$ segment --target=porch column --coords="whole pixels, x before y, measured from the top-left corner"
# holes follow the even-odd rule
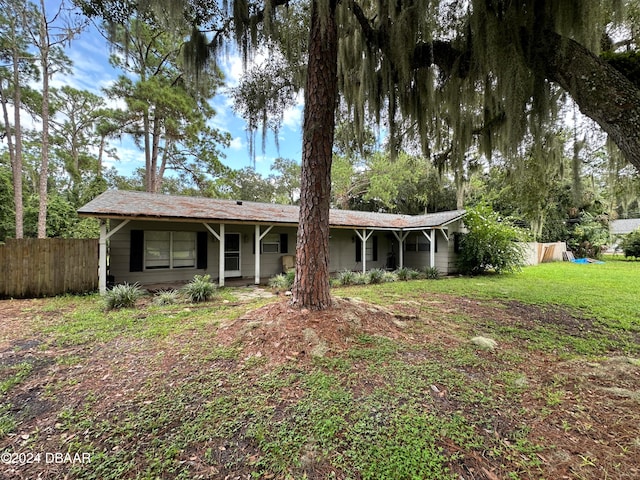
[[[223,287],[225,283],[225,274],[224,276],[225,268],[225,224],[221,223],[220,225],[219,242],[220,246],[219,255],[219,286]]]
[[[265,231],[261,233],[260,229],[260,225],[256,224],[255,227],[255,270],[255,277],[254,281],[255,285],[259,285],[261,276],[261,261],[260,263],[261,250],[260,246],[261,244],[261,240],[270,232],[274,225],[269,226]]]
[[[98,271],[99,281],[99,293],[103,295],[106,291],[107,267],[107,240],[113,235],[130,222],[130,220],[124,220],[109,232],[106,231],[109,224],[109,220],[100,220],[100,227]]]
[[[430,245],[430,267],[435,267],[435,237],[436,231],[435,229],[431,229],[429,234],[426,230],[422,231],[424,235],[428,240]]]
[[[225,268],[224,268],[225,233],[225,225],[220,223],[220,231],[219,235],[208,223],[202,223],[205,227],[219,242],[220,247],[219,256],[219,286],[224,286],[224,274]]]
[[[395,236],[399,243],[399,268],[403,268],[404,266],[404,242],[408,236],[410,232],[402,232],[402,231],[399,233],[395,231],[393,231],[394,236]]]
[[[100,223],[99,251],[98,268],[98,282],[99,292],[101,295],[106,293],[107,273],[107,228],[108,220],[101,220]]]
[[[430,265],[433,269],[435,266],[435,247],[436,243],[435,240],[436,230],[432,228],[431,232],[430,241]]]
[[[356,229],[354,229],[357,235],[360,239],[362,243],[361,252],[362,255],[363,273],[366,273],[366,245],[367,241],[373,233],[372,229],[367,235],[367,229],[365,228],[361,232]]]

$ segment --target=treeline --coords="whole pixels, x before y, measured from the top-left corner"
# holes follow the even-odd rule
[[[300,166],[294,159],[275,159],[268,175],[262,175],[253,168],[231,169],[221,163],[221,148],[229,144],[229,135],[211,126],[216,114],[210,103],[223,84],[223,75],[213,64],[204,66],[196,79],[180,54],[190,33],[186,27],[169,31],[148,11],[140,19],[136,13],[102,31],[112,45],[111,65],[122,73],[102,91],[92,92],[68,86],[53,89],[48,83],[74,70],[65,52],[88,25],[88,19],[63,1],[56,11],[46,11],[44,2],[0,0],[0,99],[2,103],[0,166],[0,241],[10,236],[97,237],[97,223],[90,219],[79,220],[76,209],[108,188],[295,204],[300,200]],[[458,153],[458,139],[444,134],[440,141],[408,135],[392,146],[378,144],[372,127],[356,133],[348,109],[338,109],[331,180],[333,208],[416,214],[485,204],[529,230],[533,239],[544,241],[568,240],[573,248],[590,249],[608,241],[608,219],[639,216],[640,181],[634,168],[617,153],[607,149],[601,137],[551,128],[535,142],[525,142],[508,161],[495,154],[490,160],[474,146]],[[144,154],[144,166],[127,177],[112,166],[120,159],[112,143],[128,135]],[[429,157],[424,155],[421,143],[444,145]],[[234,92],[236,105],[253,97],[240,88]],[[259,122],[254,118],[249,124],[254,132]]]

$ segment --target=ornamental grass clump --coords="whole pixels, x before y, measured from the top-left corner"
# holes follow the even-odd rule
[[[344,270],[338,273],[338,279],[341,285],[345,286],[354,285],[355,283],[356,278],[356,273],[350,270]]]
[[[268,279],[268,286],[273,289],[282,290],[289,290],[291,287],[287,278],[286,274],[278,274]]]
[[[205,275],[195,275],[193,280],[185,285],[183,288],[183,292],[192,303],[198,303],[206,301],[212,298],[215,294],[218,286],[212,282],[209,274]]]
[[[180,292],[177,290],[171,289],[173,290],[167,290],[159,292],[154,296],[153,303],[159,306],[176,304],[180,299]]]
[[[427,279],[437,280],[440,279],[440,274],[439,270],[435,267],[426,267],[424,271],[425,277]]]
[[[373,269],[368,272],[368,283],[371,284],[379,284],[384,282],[385,271],[381,269]]]
[[[116,285],[105,293],[104,300],[106,309],[109,310],[134,307],[136,302],[144,293],[139,284],[137,283],[132,284],[124,283]]]
[[[414,280],[420,278],[420,272],[414,269],[403,267],[396,270],[395,273],[398,279],[402,281]]]

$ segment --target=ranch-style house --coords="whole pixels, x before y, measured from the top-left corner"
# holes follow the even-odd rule
[[[229,278],[249,278],[257,285],[263,279],[293,268],[299,211],[297,206],[157,194],[143,192],[108,190],[77,210],[81,216],[98,218],[100,222],[99,257],[99,286],[101,293],[107,289],[107,279],[114,283],[137,282],[142,285],[187,282],[197,274],[211,274],[222,287]],[[435,266],[443,275],[454,271],[458,233],[462,228],[463,209],[415,216],[331,209],[330,214],[330,271],[335,272],[347,269],[365,271],[372,268],[393,269],[403,266],[418,269]]]

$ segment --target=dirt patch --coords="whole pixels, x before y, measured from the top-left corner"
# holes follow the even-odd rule
[[[68,409],[82,410],[86,404],[96,419],[124,417],[142,404],[155,401],[153,394],[201,377],[203,369],[223,370],[231,376],[241,372],[248,384],[271,367],[291,362],[302,372],[309,368],[313,357],[339,357],[352,349],[389,340],[398,348],[393,358],[413,365],[438,361],[443,351],[464,350],[471,362],[454,367],[470,381],[486,383],[494,389],[494,403],[465,403],[456,397],[455,384],[447,385],[445,380],[427,386],[426,396],[436,400],[428,408],[439,408],[441,413],[460,412],[498,445],[514,445],[526,439],[544,446],[525,455],[539,462],[540,468],[520,473],[519,478],[590,479],[612,478],[627,479],[640,478],[640,360],[617,352],[602,358],[573,358],[546,351],[522,348],[517,339],[499,339],[496,352],[475,350],[469,341],[474,334],[494,334],[497,327],[551,327],[567,335],[584,338],[607,334],[595,320],[561,308],[532,306],[510,301],[480,300],[432,294],[427,298],[400,300],[387,307],[374,306],[356,298],[336,299],[332,308],[321,312],[293,309],[285,298],[248,313],[233,321],[222,321],[221,327],[183,332],[163,340],[122,337],[97,345],[66,347],[48,345],[38,334],[38,324],[59,321],[63,312],[48,311],[46,300],[2,301],[0,307],[0,369],[9,376],[23,362],[32,366],[28,378],[1,398],[19,424],[14,432],[0,440],[0,448],[5,451],[58,451],[75,440],[59,427],[61,413]],[[246,464],[261,455],[259,448],[241,435],[241,426],[235,435],[225,440],[207,440],[181,453],[182,461],[192,466],[193,478],[233,478],[253,472]],[[442,445],[447,453],[457,455],[450,468],[466,480],[503,478],[504,468],[520,459],[491,456],[492,451],[462,450],[453,443]],[[13,470],[24,478],[61,478],[69,473],[35,466]],[[354,395],[367,395],[388,379],[371,377],[354,380]],[[205,359],[214,344],[240,350],[239,358]],[[297,387],[281,388],[273,405],[296,403],[301,393]],[[330,468],[321,462],[315,465],[307,478],[327,478]],[[0,468],[0,478],[22,478],[11,473],[7,468]],[[197,410],[208,399],[190,399]],[[255,371],[245,367],[255,360],[262,366]],[[140,439],[134,437],[122,441],[131,446]],[[152,392],[144,399],[145,388]]]
[[[348,299],[334,298],[332,308],[319,312],[293,308],[286,299],[265,306],[250,312],[238,319],[221,327],[218,333],[218,341],[223,345],[241,345],[244,358],[266,358],[268,363],[279,364],[295,359],[304,359],[334,355],[346,351],[366,335],[386,337],[395,340],[406,340],[412,337],[407,332],[408,322],[415,321],[416,317],[394,312],[386,308],[365,303],[358,299]]]

